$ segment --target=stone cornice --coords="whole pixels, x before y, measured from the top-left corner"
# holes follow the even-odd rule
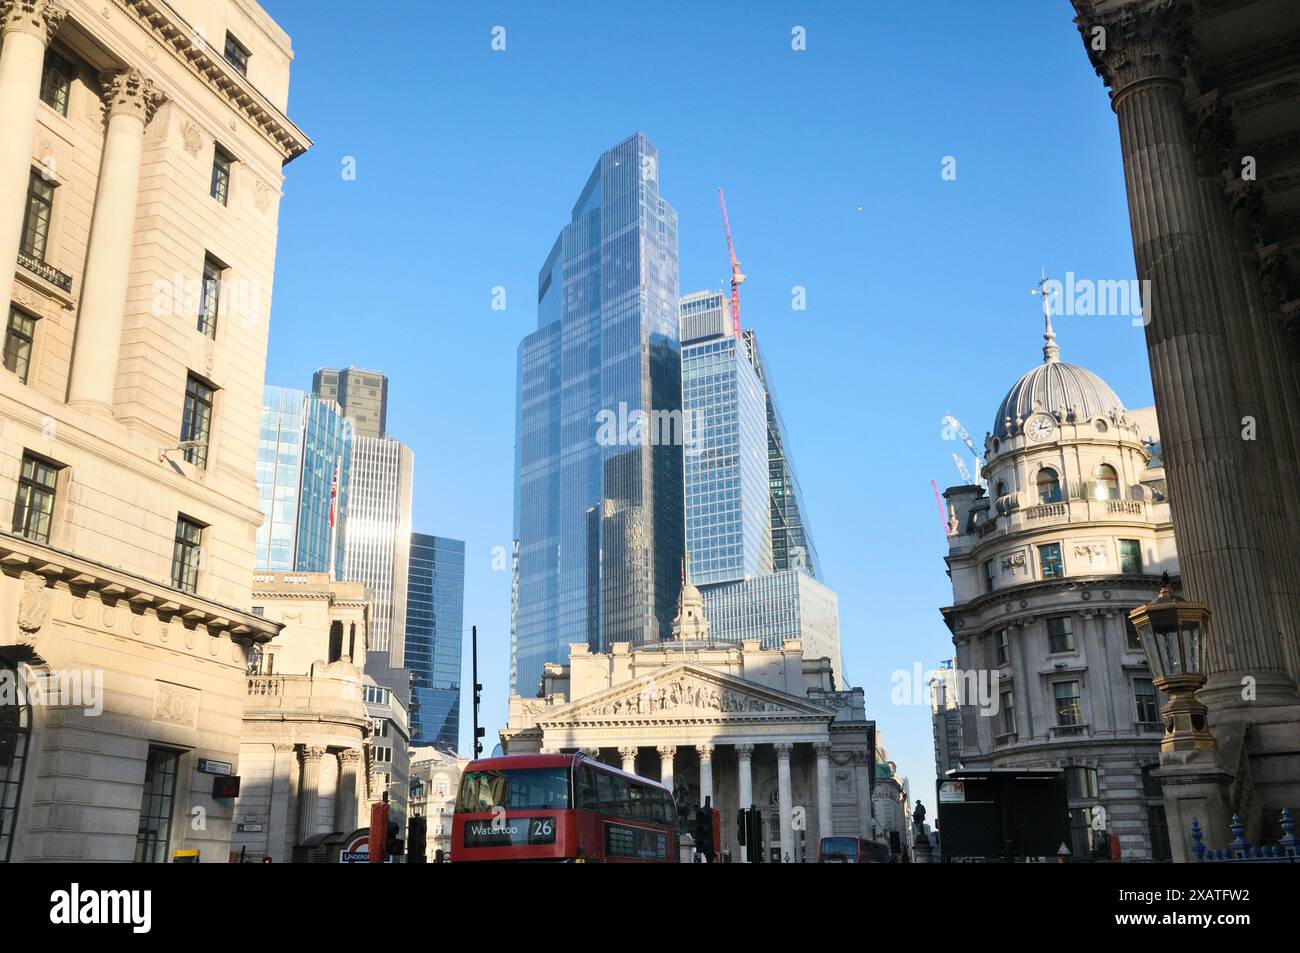
[[[1025,616],[1060,614],[1065,607],[1054,605],[1033,606],[1029,604],[1029,598],[1063,592],[1075,592],[1086,593],[1089,601],[1092,593],[1099,590],[1133,589],[1150,590],[1153,599],[1161,584],[1161,576],[1145,573],[1136,575],[1113,574],[1085,576],[1071,576],[1049,580],[1037,580],[984,593],[966,603],[941,607],[940,611],[953,634],[967,637],[979,634],[982,626],[956,626],[955,619],[967,615],[975,616],[1002,603],[1012,608],[1004,614],[1009,621]],[[1103,609],[1129,600],[1106,600],[1095,605],[1068,607],[1072,609]],[[1175,591],[1180,587],[1180,576],[1172,575]]]
[[[205,626],[211,634],[226,633],[236,642],[270,642],[283,629],[281,624],[99,563],[7,533],[0,532],[0,571],[17,578],[25,572],[35,573],[50,582],[59,581],[80,592],[95,591],[105,603],[113,604],[125,599],[136,611],[151,609],[162,619],[180,618],[187,627]]]
[[[279,149],[285,163],[306,152],[312,144],[307,136],[245,78],[241,76],[206,44],[194,42],[199,34],[167,4],[148,0],[114,0],[119,7],[134,15],[159,44],[203,82],[221,96],[268,140]]]

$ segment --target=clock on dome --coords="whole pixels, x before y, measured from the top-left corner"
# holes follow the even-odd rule
[[[1055,420],[1048,414],[1040,413],[1032,416],[1025,426],[1025,432],[1032,441],[1041,442],[1051,438],[1056,428]]]

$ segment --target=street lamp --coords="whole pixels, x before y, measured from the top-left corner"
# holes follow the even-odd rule
[[[1216,743],[1208,728],[1207,709],[1194,695],[1206,682],[1206,652],[1211,612],[1205,603],[1187,601],[1174,596],[1168,573],[1164,572],[1162,586],[1154,602],[1143,605],[1131,611],[1130,618],[1135,627],[1152,673],[1154,686],[1171,698],[1161,711],[1165,730],[1160,749],[1165,752],[1215,749]]]

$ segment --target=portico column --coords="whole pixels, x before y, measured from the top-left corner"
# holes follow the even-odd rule
[[[84,274],[69,389],[69,402],[97,413],[111,414],[133,243],[133,236],[145,128],[164,97],[135,69],[100,74],[108,120]]]
[[[661,782],[672,791],[674,786],[674,761],[676,746],[670,745],[662,745],[657,748],[661,761]]]
[[[0,117],[5,131],[0,137],[0,307],[6,320],[13,293],[14,274],[21,237],[37,122],[37,113],[46,47],[66,15],[66,9],[51,0],[29,0],[23,3],[0,3],[0,33],[4,37],[0,50]]]
[[[793,743],[778,743],[773,746],[777,757],[778,767],[778,794],[781,862],[794,862],[792,822],[792,793],[790,759]]]
[[[700,804],[702,808],[707,800],[713,796],[712,758],[715,750],[714,744],[703,744],[696,746],[700,761]]]
[[[339,789],[336,804],[336,818],[337,828],[344,833],[349,833],[358,827],[358,798],[357,794],[359,774],[360,750],[356,748],[348,748],[338,753],[339,767]]]
[[[1256,508],[1242,503],[1241,489],[1250,485],[1233,371],[1214,279],[1214,267],[1201,218],[1197,170],[1189,138],[1181,75],[1188,51],[1188,4],[1144,1],[1076,19],[1093,64],[1111,89],[1112,107],[1118,119],[1137,272],[1151,290],[1143,311],[1183,586],[1189,598],[1207,602],[1214,613],[1214,635],[1208,645],[1209,681],[1199,694],[1215,720],[1246,720],[1264,706],[1296,704],[1296,687],[1285,669]],[[1243,699],[1242,684],[1247,675],[1254,681],[1256,695]]]
[[[635,746],[625,746],[619,748],[619,753],[622,760],[622,768],[626,773],[636,774],[636,760],[639,748]]]
[[[289,805],[292,794],[292,779],[294,764],[294,745],[287,743],[272,743],[273,761],[267,831],[267,854],[276,864],[290,860],[288,837],[289,833]]]
[[[739,808],[746,809],[751,807],[753,801],[752,788],[752,757],[755,745],[742,743],[734,746],[738,757],[738,792]],[[751,846],[761,851],[761,845],[747,845],[741,848],[741,862],[748,862]]]
[[[816,756],[816,772],[818,807],[818,829],[819,837],[832,835],[832,811],[829,758],[832,745],[828,742],[820,742],[813,745]]]
[[[307,746],[302,749],[303,779],[299,794],[299,843],[304,842],[312,835],[318,832],[317,812],[319,795],[320,763],[325,753],[325,747]]]

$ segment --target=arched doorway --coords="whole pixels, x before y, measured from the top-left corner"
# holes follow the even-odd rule
[[[31,709],[27,698],[23,672],[10,663],[0,660],[0,864],[9,862],[16,825],[26,758],[29,746],[31,726]]]

